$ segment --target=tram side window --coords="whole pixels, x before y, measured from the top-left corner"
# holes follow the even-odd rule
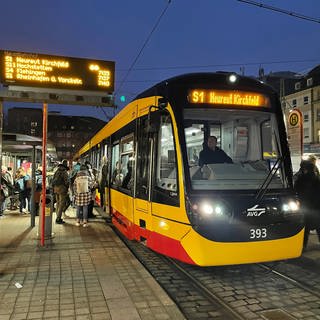
[[[116,144],[112,147],[112,173],[111,182],[113,185],[120,186],[122,182],[123,176],[121,172],[120,156],[119,151],[119,144],[120,143]]]
[[[133,145],[133,134],[129,134],[131,135],[126,136],[121,139],[120,148],[120,153],[121,175],[122,173],[121,187],[133,192],[134,167]]]
[[[156,174],[156,186],[164,190],[176,193],[172,195],[176,195],[178,189],[177,184],[177,168],[176,153],[174,141],[174,137],[173,133],[171,120],[169,116],[162,116],[158,139],[157,159]]]

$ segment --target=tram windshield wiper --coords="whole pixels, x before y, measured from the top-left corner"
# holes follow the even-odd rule
[[[262,199],[266,192],[270,183],[280,167],[283,161],[283,158],[279,156],[273,166],[269,172],[267,176],[260,187],[255,197],[256,200],[259,201]]]

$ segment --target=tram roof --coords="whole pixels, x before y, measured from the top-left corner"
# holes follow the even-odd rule
[[[36,149],[41,150],[42,148],[42,138],[27,135],[16,133],[2,133],[2,153],[9,153],[13,155],[20,156],[24,156],[29,155],[34,145]],[[56,149],[52,142],[48,140],[47,143],[47,152],[51,157],[56,158]]]
[[[258,89],[264,90],[270,94],[275,94],[275,90],[268,84],[257,79],[253,77],[239,75],[235,72],[219,71],[217,72],[208,72],[192,73],[182,74],[162,81],[147,89],[138,95],[134,100],[146,97],[152,95],[159,95],[166,96],[170,87],[173,87],[178,84],[181,85],[186,84],[190,86],[193,85],[198,85],[204,82],[215,82],[220,85],[227,86],[228,78],[231,74],[235,74],[238,78],[237,85],[237,89],[241,86],[254,86]]]

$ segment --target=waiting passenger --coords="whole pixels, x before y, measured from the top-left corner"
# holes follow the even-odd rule
[[[103,208],[104,212],[106,209],[105,189],[108,185],[108,161],[106,156],[103,156],[102,161],[101,167],[99,175],[98,181],[100,196],[100,206]]]
[[[88,208],[90,203],[92,199],[92,194],[91,190],[94,186],[95,182],[90,175],[88,171],[87,166],[83,164],[77,174],[73,186],[74,190],[76,210],[77,220],[76,225],[79,226],[83,220],[83,227],[86,227],[88,223]]]
[[[199,166],[202,166],[201,167],[206,164],[221,163],[233,163],[232,159],[226,154],[223,150],[216,146],[217,144],[217,138],[214,136],[209,136],[207,140],[207,142],[204,146],[204,149],[200,152],[199,157]]]
[[[127,173],[122,182],[122,185],[120,185],[124,188],[131,190],[132,186],[132,177],[133,165],[133,161],[131,160],[129,160],[127,164]]]
[[[118,160],[115,165],[115,167],[114,171],[112,175],[112,183],[116,185],[116,186],[120,186],[122,185],[123,175],[121,171],[121,165]]]
[[[300,201],[301,201],[301,207],[304,212],[305,218],[304,248],[307,246],[310,230],[316,229],[320,243],[320,201],[319,197],[320,189],[320,178],[316,171],[315,166],[312,162],[307,160],[302,160],[300,166],[300,174],[298,175],[294,186]]]

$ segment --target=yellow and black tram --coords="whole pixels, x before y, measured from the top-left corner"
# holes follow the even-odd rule
[[[97,165],[103,156],[107,156],[109,169],[105,189],[105,204],[111,215],[113,224],[129,239],[140,241],[153,250],[190,264],[205,266],[250,263],[293,258],[301,255],[304,229],[303,218],[293,190],[292,179],[292,168],[287,141],[283,116],[277,94],[267,85],[254,79],[226,72],[186,74],[165,80],[140,94],[123,109],[76,154],[75,159],[88,158]],[[209,136],[215,136],[219,147],[231,158],[231,162],[199,164],[199,155]]]

